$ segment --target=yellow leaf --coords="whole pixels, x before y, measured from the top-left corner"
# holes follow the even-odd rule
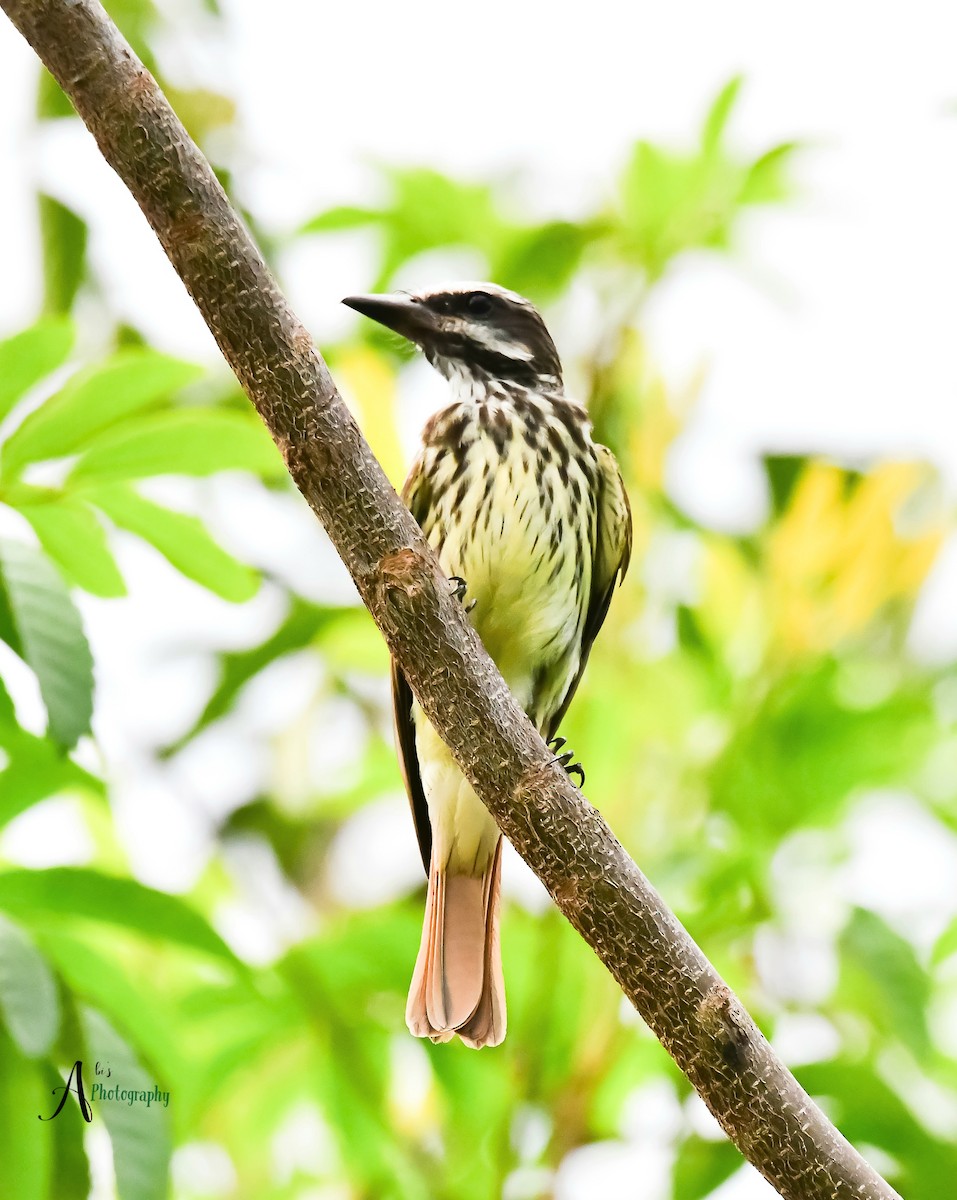
[[[923,519],[915,536],[901,536],[901,512],[927,478],[927,468],[917,463],[882,463],[849,489],[847,473],[832,465],[814,462],[805,469],[786,513],[769,538],[769,591],[779,645],[788,653],[825,652],[842,638],[862,630],[894,597],[913,599],[931,566],[944,531],[940,512],[933,510],[930,520]]]
[[[942,527],[909,543],[901,554],[895,574],[896,591],[899,595],[915,596],[926,579],[944,542],[945,531]]]
[[[788,508],[771,536],[769,555],[772,580],[785,585],[807,586],[822,579],[838,560],[841,552],[843,513],[843,473],[835,466],[815,461],[807,466],[798,482]]]
[[[381,355],[368,347],[358,347],[344,352],[336,358],[336,377],[340,384],[344,398],[355,416],[374,453],[393,485],[399,490],[405,478],[406,466],[399,439],[396,421],[396,384],[395,375]]]
[[[645,394],[641,421],[635,431],[632,448],[632,464],[637,484],[646,491],[662,492],[667,451],[680,429],[680,422],[669,406],[666,390],[660,380],[655,380]]]

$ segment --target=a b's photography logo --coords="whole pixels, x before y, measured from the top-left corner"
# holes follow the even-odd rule
[[[61,1095],[56,1108],[49,1116],[37,1115],[42,1120],[52,1120],[60,1114],[71,1092],[75,1095],[85,1122],[92,1122],[93,1116],[91,1101],[105,1101],[129,1105],[144,1105],[148,1108],[155,1104],[165,1108],[169,1106],[170,1092],[161,1091],[155,1083],[150,1090],[125,1088],[118,1082],[110,1083],[112,1073],[109,1064],[96,1062],[94,1066],[94,1078],[88,1099],[84,1081],[82,1060],[76,1060],[63,1086],[53,1089],[53,1096]]]

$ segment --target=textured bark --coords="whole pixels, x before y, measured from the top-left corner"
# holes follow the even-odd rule
[[[548,888],[560,909],[598,955],[706,1102],[734,1143],[783,1196],[797,1200],[891,1200],[897,1195],[836,1131],[783,1065],[739,1002],[616,840],[598,812],[572,786],[516,703],[466,621],[421,533],[389,484],[339,396],[310,336],[294,316],[205,160],[146,71],[95,0],[0,0],[3,8],[68,94],[108,160],[135,197],[233,369],[279,446],[293,479],[327,530],[426,713],[512,843]]]

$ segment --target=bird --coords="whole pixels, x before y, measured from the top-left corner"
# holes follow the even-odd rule
[[[593,440],[586,408],[565,394],[559,353],[538,310],[524,296],[495,284],[466,282],[393,293],[349,296],[342,303],[414,343],[448,382],[451,401],[428,420],[402,495],[460,599],[465,598],[470,621],[515,696],[541,734],[557,751],[566,743],[556,734],[584,671],[589,652],[629,562],[632,539],[630,505],[613,453]],[[394,659],[390,673],[396,744],[428,883],[423,931],[408,998],[406,1021],[411,1034],[442,1043],[455,1037],[472,1048],[499,1045],[506,1033],[506,1008],[498,926],[502,847],[500,830],[420,708]],[[568,751],[556,759],[584,783],[584,773]]]

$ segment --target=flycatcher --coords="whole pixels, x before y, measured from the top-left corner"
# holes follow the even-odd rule
[[[413,341],[449,382],[452,402],[431,418],[423,432],[423,447],[404,486],[403,497],[461,596],[467,588],[471,621],[510,688],[545,739],[563,745],[555,736],[584,670],[590,648],[607,612],[614,586],[627,569],[631,545],[631,510],[613,454],[593,441],[586,409],[564,394],[560,357],[540,315],[525,298],[490,283],[469,283],[406,293],[349,297],[343,303]],[[498,933],[502,834],[419,707],[395,663],[392,678],[396,741],[428,881],[424,929],[405,1016],[412,1034],[446,1042],[456,1033],[470,1047],[500,1044],[506,1033],[506,1012]]]

